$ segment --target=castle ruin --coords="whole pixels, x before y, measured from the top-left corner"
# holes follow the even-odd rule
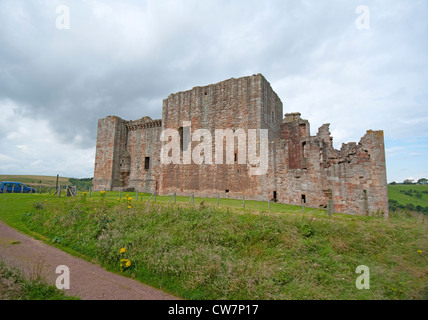
[[[334,205],[334,212],[352,214],[370,214],[376,211],[388,217],[388,201],[383,131],[368,130],[358,143],[352,142],[342,145],[340,150],[334,149],[328,123],[321,126],[315,136],[310,135],[309,122],[301,118],[300,113],[288,113],[283,116],[283,104],[262,74],[227,80],[219,83],[172,94],[163,101],[162,119],[153,120],[148,116],[135,121],[127,121],[115,116],[109,116],[98,121],[95,167],[93,185],[93,190],[134,190],[161,195],[186,195],[193,194],[202,197],[216,197],[241,198],[265,201],[269,199],[282,203],[300,205],[304,202],[306,206],[316,208],[330,204]],[[162,147],[161,134],[164,129],[175,129],[182,133],[185,122],[191,123],[189,130],[206,129],[213,133],[217,129],[268,129],[268,168],[264,175],[249,175],[252,164],[237,160],[238,148],[234,143],[235,160],[233,164],[162,164],[160,156]],[[192,140],[189,145],[192,149],[199,143]],[[181,139],[181,150],[186,149]]]

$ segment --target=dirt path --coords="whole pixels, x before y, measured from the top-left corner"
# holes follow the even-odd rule
[[[60,274],[55,273],[57,266],[64,265],[68,267],[70,271],[70,289],[65,291],[67,295],[73,295],[85,300],[174,300],[178,298],[143,284],[135,280],[106,271],[104,268],[68,254],[61,250],[34,239],[17,231],[0,220],[0,257],[4,262],[21,270],[24,276],[31,277],[39,275],[48,283],[54,285],[57,278]]]

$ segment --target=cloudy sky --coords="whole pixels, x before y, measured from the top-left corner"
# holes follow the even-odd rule
[[[97,120],[108,115],[116,115],[130,121],[146,116],[161,118],[162,100],[172,93],[228,79],[260,73],[266,77],[284,104],[284,112],[302,112],[302,117],[310,121],[312,136],[323,123],[329,123],[336,148],[350,141],[358,142],[368,129],[385,131],[388,181],[428,177],[428,1],[317,0],[297,1],[184,0],[180,1],[102,0],[0,0],[0,174],[61,175],[71,177],[93,177]],[[56,11],[61,4],[69,9],[69,29],[64,29],[64,11]],[[356,10],[361,5],[366,6],[364,11]]]

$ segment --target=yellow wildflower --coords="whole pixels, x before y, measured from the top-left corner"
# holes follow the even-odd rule
[[[423,252],[420,250],[418,250],[417,253],[421,254]]]
[[[121,248],[120,251],[120,253],[125,253],[126,252],[126,248]]]
[[[128,209],[131,209],[131,206],[128,206]]]

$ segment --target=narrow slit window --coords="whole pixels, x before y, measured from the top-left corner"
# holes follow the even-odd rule
[[[150,168],[150,157],[145,157],[145,170],[149,170]]]

